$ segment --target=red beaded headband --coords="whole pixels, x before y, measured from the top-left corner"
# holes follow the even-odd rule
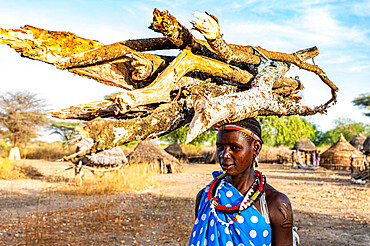
[[[225,126],[221,126],[218,131],[225,130],[225,129],[228,130],[233,130],[240,131],[248,135],[254,139],[255,140],[261,141],[262,143],[262,140],[255,134],[251,131],[247,129],[237,126],[233,125],[223,125]]]

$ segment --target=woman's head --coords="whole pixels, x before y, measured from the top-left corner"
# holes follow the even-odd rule
[[[258,155],[262,147],[261,130],[259,122],[253,118],[248,118],[234,123],[221,126],[217,135],[216,146],[216,152],[222,169],[227,171],[228,175],[238,175],[249,171],[253,166],[253,162]]]

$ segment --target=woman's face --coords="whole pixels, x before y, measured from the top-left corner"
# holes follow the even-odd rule
[[[241,132],[237,131],[231,131],[223,130],[218,133],[216,143],[216,154],[219,159],[222,170],[227,171],[227,174],[231,176],[249,173],[254,157],[258,155],[261,145],[259,141],[254,141],[250,142]]]

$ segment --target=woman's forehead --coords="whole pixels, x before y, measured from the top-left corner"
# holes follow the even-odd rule
[[[227,142],[229,143],[233,142],[238,143],[247,141],[247,138],[242,132],[233,130],[223,130],[218,132],[217,137],[216,143]]]

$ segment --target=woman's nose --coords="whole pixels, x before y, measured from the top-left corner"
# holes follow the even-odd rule
[[[231,156],[228,148],[225,148],[221,153],[220,157],[224,159],[226,158],[230,158]]]

